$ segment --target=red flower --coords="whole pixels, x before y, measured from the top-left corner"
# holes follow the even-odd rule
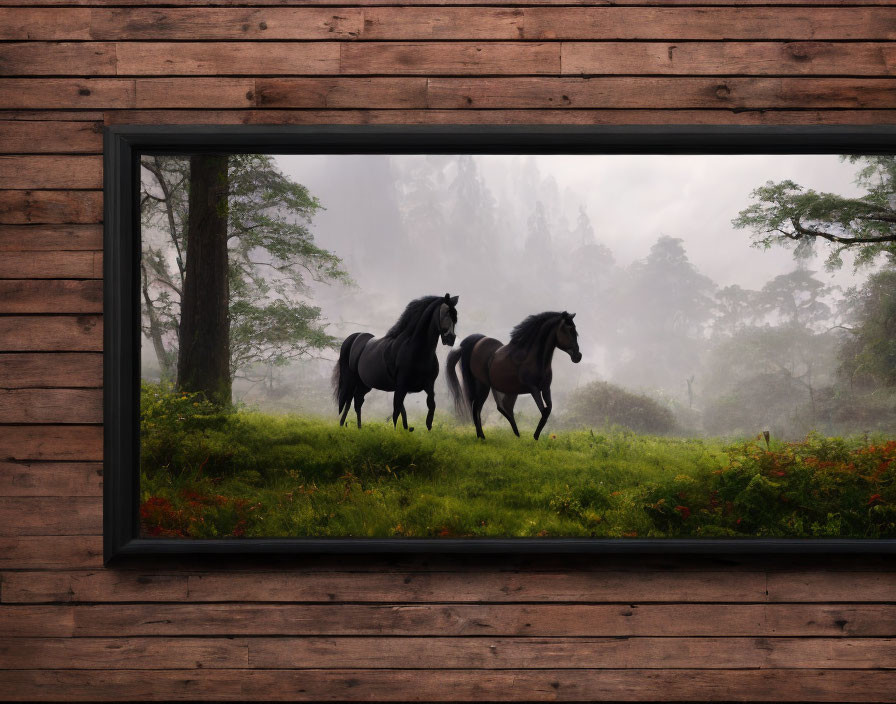
[[[870,505],[883,502],[882,501],[882,497],[881,495],[876,493],[871,496],[868,501],[867,505]]]
[[[685,506],[679,505],[674,508],[681,514],[682,519],[686,520],[691,514],[691,510]]]

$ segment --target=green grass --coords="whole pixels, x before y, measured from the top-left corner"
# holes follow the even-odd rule
[[[896,442],[810,438],[803,443],[765,447],[764,443],[643,436],[622,430],[543,433],[540,442],[492,427],[485,442],[476,439],[472,428],[458,427],[448,419],[410,433],[381,424],[339,428],[335,420],[250,412],[222,413],[194,398],[145,387],[143,395],[141,505],[142,526],[146,535],[205,537],[541,537],[896,536]]]

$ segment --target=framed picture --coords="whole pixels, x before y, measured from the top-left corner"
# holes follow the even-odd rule
[[[106,128],[105,143],[105,555],[282,552],[894,552],[896,532],[896,130],[884,128],[365,126],[349,127],[125,126]]]

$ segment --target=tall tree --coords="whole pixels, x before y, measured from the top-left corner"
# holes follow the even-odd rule
[[[180,317],[177,375],[177,386],[184,391],[204,393],[208,399],[221,404],[229,404],[231,400],[230,343],[228,232],[228,196],[229,192],[228,157],[219,155],[190,156],[189,203],[188,228],[186,242],[186,259]]]
[[[890,268],[873,274],[863,288],[851,290],[847,298],[849,333],[839,352],[841,365],[840,372],[851,384],[872,389],[879,386],[896,387],[896,269]]]
[[[862,196],[853,198],[804,188],[793,181],[769,182],[753,191],[754,203],[740,212],[733,222],[734,227],[752,230],[755,244],[766,249],[774,245],[795,246],[795,255],[806,256],[814,253],[817,243],[823,242],[831,246],[827,262],[829,268],[841,267],[843,250],[854,251],[857,265],[869,264],[881,256],[896,264],[896,155],[875,155],[843,157],[860,166],[854,182],[866,191]]]
[[[144,156],[141,203],[143,224],[142,293],[144,332],[152,343],[164,378],[178,377],[186,389],[204,386],[210,397],[229,401],[224,383],[198,382],[196,376],[212,372],[193,368],[208,365],[209,345],[219,345],[225,333],[230,378],[244,376],[252,365],[275,366],[337,344],[327,333],[320,309],[311,304],[308,279],[321,282],[348,281],[338,256],[316,245],[310,229],[311,218],[322,206],[306,189],[280,172],[271,157],[264,155],[230,155],[224,163],[179,157]],[[225,285],[221,283],[221,231],[224,235]],[[214,373],[220,378],[225,365],[217,353],[214,357]],[[223,302],[227,314],[217,309],[213,316],[202,312]],[[195,255],[214,245],[214,256]],[[181,335],[188,345],[181,354]],[[201,240],[191,245],[192,232]],[[214,335],[204,327],[215,325]]]

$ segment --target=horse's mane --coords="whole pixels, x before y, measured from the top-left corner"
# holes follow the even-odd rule
[[[559,319],[564,313],[553,311],[547,311],[541,313],[530,315],[514,327],[511,332],[511,342],[514,346],[526,348],[531,347],[536,341],[541,330],[546,322],[553,318]]]
[[[413,300],[408,304],[394,325],[390,328],[384,337],[391,338],[395,338],[408,331],[412,330],[421,317],[430,309],[432,305],[438,302],[444,302],[444,297],[440,296],[425,296],[420,298]]]

